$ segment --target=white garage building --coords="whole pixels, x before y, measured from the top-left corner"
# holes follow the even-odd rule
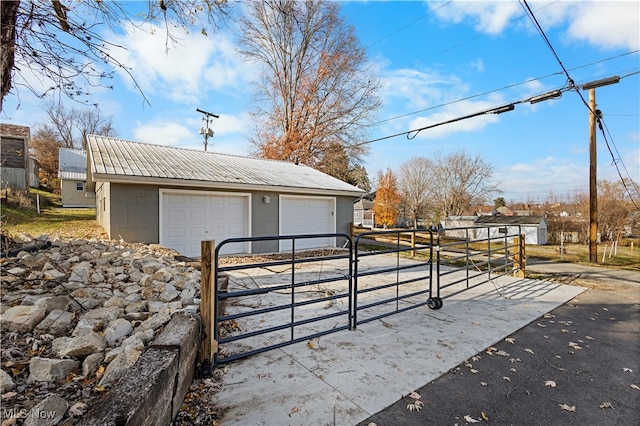
[[[97,220],[111,238],[134,242],[157,243],[176,250],[186,256],[195,257],[200,256],[200,241],[214,239],[217,243],[229,238],[332,233],[348,233],[353,216],[353,203],[364,191],[305,165],[133,142],[109,137],[89,135],[87,139],[88,155],[88,183],[96,192]],[[273,240],[230,244],[224,247],[223,253],[259,253],[283,251],[291,248],[291,240]],[[331,237],[296,240],[296,249],[342,245],[345,239]]]

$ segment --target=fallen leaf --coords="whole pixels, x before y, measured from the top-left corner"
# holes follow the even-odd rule
[[[510,378],[506,376],[505,377],[504,375],[503,380],[508,381],[510,381]]]
[[[600,409],[614,409],[614,408],[610,402],[602,402],[599,406]]]
[[[103,374],[104,374],[105,368],[102,364],[97,370],[95,374],[98,379],[102,378]]]
[[[593,337],[589,336],[585,336],[585,339],[593,341],[594,340],[595,340]]]
[[[555,316],[553,314],[547,313],[544,316],[545,320],[546,319],[554,318]]]
[[[81,402],[79,402],[70,407],[68,412],[71,417],[76,417],[84,415],[85,411],[88,405]]]
[[[2,393],[1,398],[2,400],[6,399],[10,399],[17,395],[17,393],[15,392],[7,392],[3,394]]]
[[[416,399],[421,399],[421,395],[414,391],[415,392],[411,392],[408,396],[411,398]]]
[[[489,416],[483,412],[481,412],[481,414],[482,418],[486,421],[489,421]]]
[[[475,356],[470,359],[475,362],[479,360],[480,358],[480,356]]]
[[[481,386],[486,386],[489,385],[485,382],[480,382]]]
[[[377,426],[377,424],[373,422],[371,422],[366,426]]]
[[[569,330],[567,329],[562,329],[562,331],[561,329],[562,333],[569,333]]]
[[[637,390],[640,390],[640,387],[638,385],[632,384],[631,383],[630,387]]]
[[[602,307],[603,311],[608,311],[608,309],[604,307],[603,308]]]
[[[509,355],[510,354],[502,350],[498,351],[497,350],[496,355],[497,355],[505,357],[508,357]]]
[[[510,371],[515,373],[518,371],[514,368],[511,368]]]
[[[291,410],[289,414],[288,414],[290,418],[293,413],[297,413],[301,411],[301,407],[299,406],[294,406]]]
[[[531,354],[534,354],[534,351],[532,349],[528,348],[527,348],[523,350],[526,350],[524,351],[529,353]]]
[[[103,392],[106,391],[106,388],[102,386],[96,386],[94,389],[99,392]]]
[[[628,368],[623,368],[624,373],[625,372],[629,372],[632,373],[633,371],[632,369]]]
[[[515,338],[505,338],[505,341],[511,344],[514,344],[515,340]]]
[[[470,372],[473,374],[477,374],[478,372],[478,370],[472,369],[470,369]]]
[[[575,412],[576,408],[574,404],[574,406],[569,406],[566,404],[559,404],[560,408],[563,410],[571,412]]]
[[[549,380],[545,382],[545,386],[554,387],[555,389],[556,385],[555,381]]]
[[[545,328],[546,326],[546,325],[538,323],[537,322],[537,326],[542,327],[540,328]]]
[[[475,419],[468,415],[466,415],[465,414],[464,419],[467,423],[479,423],[480,421]]]
[[[573,342],[569,342],[569,347],[571,347],[578,350],[583,348],[578,345],[578,344]]]
[[[424,404],[422,401],[418,400],[416,400],[413,404],[409,404],[407,405],[407,409],[410,411],[420,411]]]

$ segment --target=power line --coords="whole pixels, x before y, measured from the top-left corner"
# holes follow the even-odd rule
[[[353,147],[357,147],[405,135],[411,140],[415,138],[421,131],[429,129],[483,115],[494,114],[500,114],[515,109],[515,105],[525,103],[535,103],[560,97],[562,93],[571,90],[575,88],[565,86],[564,87],[553,90],[537,95],[531,96],[499,106],[494,107],[470,114],[430,125],[385,136],[351,145]],[[631,76],[640,73],[640,71],[636,71],[623,76],[619,77],[620,80]],[[461,101],[459,100],[442,105],[446,105]],[[437,108],[440,106],[426,109],[427,110]],[[477,95],[472,96],[476,97]]]
[[[520,4],[523,7],[543,39],[559,64],[567,78],[567,84],[570,89],[574,89],[584,104],[597,121],[613,160],[613,164],[616,169],[629,196],[634,205],[638,208],[638,206],[635,201],[633,195],[626,185],[618,166],[618,162],[624,165],[622,158],[616,159],[609,145],[609,143],[603,130],[603,121],[599,114],[595,111],[593,111],[591,107],[584,98],[578,86],[577,86],[557,54],[528,4],[526,0],[521,0]]]
[[[377,121],[368,125],[368,127],[373,127],[383,123],[421,113],[453,104],[498,92],[527,84],[549,78],[554,76],[563,74],[563,72],[559,71],[539,77],[528,79],[523,82],[510,84],[496,89],[472,95],[452,101],[415,111]],[[621,54],[575,67],[570,69],[572,71],[612,60],[631,54],[640,52],[640,50],[635,50]],[[640,73],[640,71],[634,71],[624,77]]]

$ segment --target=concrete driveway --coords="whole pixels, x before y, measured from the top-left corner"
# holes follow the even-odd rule
[[[355,330],[346,330],[319,338],[312,342],[300,343],[252,356],[225,366],[224,385],[211,401],[226,412],[219,425],[354,425],[442,375],[452,368],[583,292],[584,288],[536,280],[501,277],[445,299],[443,308],[436,311],[422,307],[361,325]],[[387,256],[386,260],[376,257],[376,267],[385,262],[396,262],[396,256]],[[259,303],[267,305],[272,302],[264,295]],[[230,287],[235,279],[246,280],[246,276],[230,277]],[[251,331],[255,324],[245,323],[241,325]],[[450,286],[449,293],[457,289]]]

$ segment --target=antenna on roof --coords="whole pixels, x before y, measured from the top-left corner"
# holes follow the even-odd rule
[[[219,115],[214,114],[203,110],[197,107],[196,111],[201,113],[206,116],[201,119],[206,122],[206,126],[201,128],[199,131],[199,134],[203,135],[204,141],[204,151],[207,151],[208,139],[209,137],[213,137],[214,131],[209,128],[209,123],[211,118],[219,118]]]

